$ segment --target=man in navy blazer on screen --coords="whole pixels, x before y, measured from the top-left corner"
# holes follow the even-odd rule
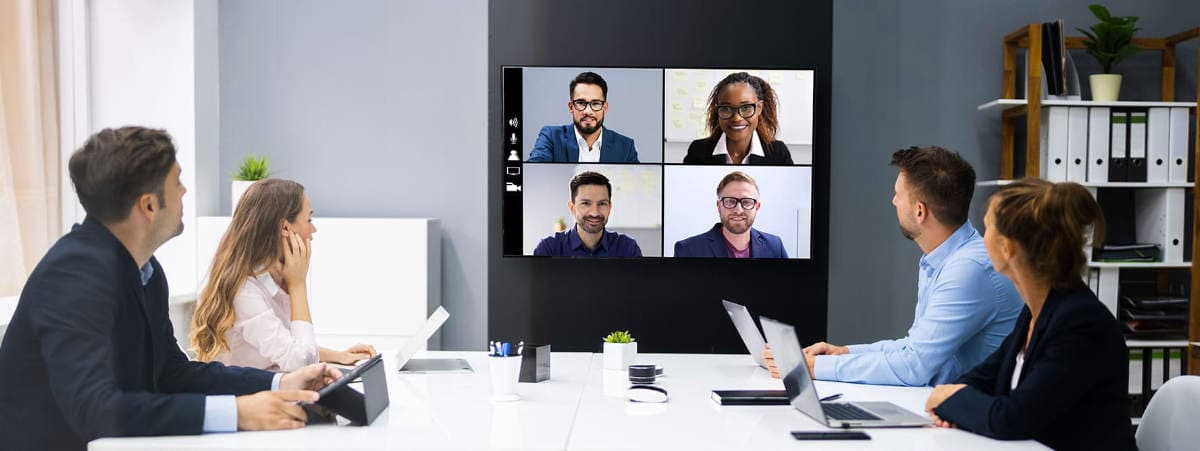
[[[607,96],[607,83],[600,75],[590,72],[582,72],[569,84],[571,99],[568,103],[568,109],[573,118],[573,124],[546,126],[540,130],[527,162],[639,163],[633,140],[603,126],[604,118],[608,109]]]
[[[674,249],[674,257],[745,258],[789,258],[780,237],[752,228],[755,218],[762,204],[759,200],[758,188],[754,179],[741,171],[734,171],[724,177],[719,184],[717,190],[717,207],[720,218],[720,222],[704,233],[676,242]]]
[[[134,127],[98,131],[69,161],[69,174],[88,217],[54,244],[30,274],[0,348],[0,448],[8,450],[85,449],[89,441],[103,437],[198,434],[253,429],[303,428],[307,415],[296,401],[317,401],[316,390],[340,375],[333,367],[318,363],[286,374],[192,361],[179,349],[168,314],[168,286],[164,269],[153,256],[154,250],[183,231],[183,186],[173,144],[165,131]]]

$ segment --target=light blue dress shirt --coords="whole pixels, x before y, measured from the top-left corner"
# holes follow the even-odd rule
[[[913,324],[904,338],[849,346],[850,354],[816,356],[813,370],[815,379],[872,384],[916,386],[934,385],[951,382],[989,356],[1013,329],[1024,304],[1010,280],[993,269],[981,236],[968,221],[931,252],[920,259],[918,278],[918,300]]]
[[[237,432],[237,412],[236,395],[212,395],[205,398],[205,413],[202,425],[202,432]],[[143,286],[148,284],[154,273],[153,267],[148,261],[140,270],[141,281]],[[278,373],[272,378],[271,391],[278,391],[282,374]]]

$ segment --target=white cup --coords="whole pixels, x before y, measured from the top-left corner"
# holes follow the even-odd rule
[[[517,383],[519,378],[522,356],[518,355],[517,356],[501,357],[488,357],[491,377],[492,393],[492,400],[500,402],[516,401],[521,398],[516,392]]]

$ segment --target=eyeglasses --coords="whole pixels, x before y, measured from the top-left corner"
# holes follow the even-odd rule
[[[757,199],[752,198],[719,197],[722,206],[726,209],[734,209],[740,204],[743,210],[751,210],[755,208],[757,204]]]
[[[595,100],[589,101],[578,99],[571,102],[575,110],[582,111],[586,108],[590,106],[592,111],[597,112],[601,110],[605,106],[606,101],[602,100]]]
[[[735,110],[743,119],[748,119],[756,114],[757,107],[757,103],[750,103],[737,106],[725,105],[718,105],[716,109],[718,117],[721,119],[729,119],[733,117]]]

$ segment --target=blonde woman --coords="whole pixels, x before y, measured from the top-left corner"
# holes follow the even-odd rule
[[[201,292],[192,322],[191,344],[200,361],[219,361],[226,364],[287,372],[317,362],[348,364],[373,356],[376,352],[371,345],[357,344],[344,351],[322,348],[316,345],[307,295],[306,278],[309,265],[311,239],[317,229],[312,222],[312,207],[302,185],[291,180],[265,179],[250,186],[240,200],[228,229],[221,240],[206,283]]]

